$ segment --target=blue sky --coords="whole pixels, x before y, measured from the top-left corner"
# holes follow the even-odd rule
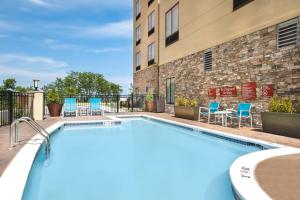
[[[128,93],[129,86],[132,81],[132,0],[0,0],[0,82],[4,79],[12,77],[16,78],[19,85],[28,86],[32,85],[32,79],[40,79],[42,85],[46,84],[52,81],[57,77],[63,77],[70,71],[84,71],[95,72],[103,74],[108,80],[122,85],[124,93]]]

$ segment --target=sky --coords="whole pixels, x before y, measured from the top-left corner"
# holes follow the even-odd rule
[[[27,86],[31,86],[33,78],[41,80],[41,86],[54,81],[56,77],[64,77],[69,71],[93,72],[103,74],[107,80],[121,85],[124,93],[128,93],[130,85],[132,81],[132,0],[0,0],[0,85],[5,78],[16,78],[18,85]]]

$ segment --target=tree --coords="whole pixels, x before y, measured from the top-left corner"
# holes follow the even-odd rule
[[[93,95],[101,95],[106,94],[104,95],[115,94],[120,94],[122,91],[121,86],[117,84],[107,81],[102,74],[87,72],[76,72],[72,71],[64,78],[58,78],[52,83],[45,86],[44,89],[47,94],[47,90],[54,89],[55,89],[60,96],[64,96],[65,95],[69,96],[84,95],[92,96]]]
[[[8,78],[10,79],[3,80],[3,87],[2,85],[3,90],[10,90],[8,89],[12,90],[15,90],[16,86],[16,80],[13,78]]]

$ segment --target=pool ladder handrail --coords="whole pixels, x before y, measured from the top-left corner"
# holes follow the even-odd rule
[[[35,121],[28,117],[23,117],[16,120],[11,124],[9,132],[10,148],[11,149],[17,144],[19,143],[19,124],[20,122],[24,122],[30,126],[34,131],[42,136],[44,141],[45,141],[46,147],[46,157],[48,158],[50,151],[50,140],[49,133],[37,123]],[[14,132],[15,134],[15,140],[13,144],[13,126],[15,130]]]

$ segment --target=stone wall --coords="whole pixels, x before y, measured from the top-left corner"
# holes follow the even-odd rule
[[[203,52],[199,52],[165,64],[160,66],[160,75],[159,79],[160,94],[165,96],[166,88],[166,78],[175,77],[175,96],[180,97],[197,98],[202,106],[207,106],[209,102],[208,93],[208,88],[217,88],[227,86],[237,86],[238,97],[220,98],[217,91],[217,99],[224,108],[231,108],[239,102],[243,101],[241,97],[241,84],[249,82],[257,82],[257,99],[251,102],[254,106],[254,115],[256,123],[260,124],[260,112],[267,110],[269,99],[261,97],[260,87],[265,84],[275,84],[275,95],[282,96],[289,96],[293,99],[297,99],[300,95],[300,46],[277,49],[276,26],[272,26],[245,36],[230,41],[211,48],[213,55],[213,62],[212,71],[205,71],[203,65]]]
[[[139,93],[144,94],[148,93],[147,92],[147,88],[149,90],[155,91],[153,92],[157,91],[158,85],[158,67],[156,66],[151,66],[151,67],[144,69],[141,70],[134,73],[133,82],[133,87],[139,91]]]

